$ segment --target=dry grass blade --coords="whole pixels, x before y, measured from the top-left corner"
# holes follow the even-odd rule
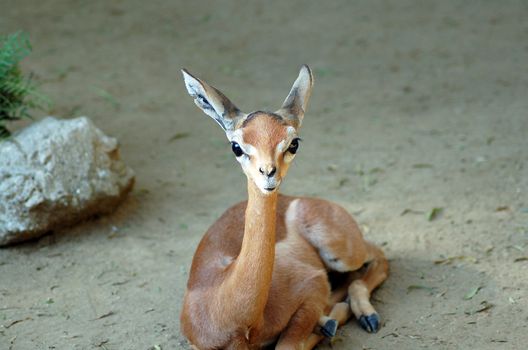
[[[92,320],[92,321],[101,319],[114,315],[115,313],[114,311],[110,311],[106,313]]]
[[[29,320],[33,320],[32,319],[31,317],[26,317],[25,319],[21,319],[13,321],[7,325],[3,326],[3,328],[7,329],[15,325],[16,324]]]
[[[514,262],[517,262],[528,261],[528,256],[522,256],[524,257],[519,257],[515,259],[514,258]]]
[[[472,256],[458,255],[460,256],[453,256],[445,258],[434,260],[434,264],[439,265],[448,265],[456,261],[466,261],[472,263],[477,263],[478,259]]]
[[[476,309],[472,310],[465,311],[465,314],[468,315],[475,315],[473,314],[484,312],[490,310],[495,305],[485,300],[480,303]]]

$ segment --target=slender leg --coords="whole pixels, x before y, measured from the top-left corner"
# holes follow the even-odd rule
[[[331,338],[335,336],[338,326],[339,325],[337,320],[333,319],[328,316],[323,316],[319,319],[318,323],[319,327],[316,327],[317,332],[328,338]]]
[[[388,263],[383,251],[371,243],[367,242],[367,246],[369,258],[369,265],[364,275],[351,283],[348,289],[350,308],[362,327],[369,333],[377,332],[380,324],[379,317],[376,311],[370,302],[370,298],[371,292],[387,278],[388,274]]]
[[[371,243],[367,242],[368,256],[370,261],[365,273],[358,277],[355,272],[351,272],[350,279],[353,279],[349,285],[337,289],[332,292],[331,301],[335,303],[329,314],[320,318],[319,325],[324,326],[323,322],[329,320],[336,320],[340,326],[344,324],[354,314],[362,327],[369,332],[376,332],[379,328],[379,316],[373,307],[370,302],[370,293],[377,287],[388,277],[388,263],[383,251]],[[304,350],[309,350],[316,346],[325,337],[321,334],[311,333],[304,343]],[[346,302],[340,302],[345,298],[347,288],[349,295]]]
[[[350,316],[350,309],[348,306],[348,304],[343,302],[348,294],[348,288],[350,284],[354,278],[358,278],[354,273],[350,273],[345,282],[338,287],[334,290],[332,292],[330,299],[330,303],[333,307],[330,311],[328,316],[324,315],[319,319],[318,326],[315,331],[316,333],[321,334],[329,338],[335,336],[338,327],[347,321]],[[348,315],[344,318],[338,313],[339,307],[341,307],[336,304],[342,304],[347,306]]]
[[[333,306],[332,310],[328,316],[329,318],[337,321],[339,325],[345,324],[352,314],[349,304],[345,302],[339,302]],[[309,336],[304,343],[304,350],[309,350],[315,347],[325,336],[313,333],[309,335]]]
[[[305,302],[296,312],[291,319],[287,327],[281,335],[275,349],[278,350],[304,350],[309,349],[304,344],[312,332],[312,331],[317,324],[323,312],[323,308],[315,303],[309,302]]]

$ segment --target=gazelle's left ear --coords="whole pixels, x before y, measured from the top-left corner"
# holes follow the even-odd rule
[[[314,79],[311,70],[307,65],[303,65],[300,70],[299,74],[282,106],[276,113],[292,123],[292,125],[296,128],[300,127],[303,119],[312,90]]]
[[[234,130],[239,121],[247,116],[246,114],[241,112],[224,94],[212,86],[209,85],[204,81],[191,75],[187,70],[182,69],[182,73],[184,78],[186,88],[188,92],[194,99],[195,104],[205,113],[211,117],[223,128],[225,132],[230,132]]]

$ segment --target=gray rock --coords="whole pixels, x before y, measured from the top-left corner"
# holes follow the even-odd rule
[[[9,139],[0,142],[0,246],[35,238],[51,230],[73,224],[94,215],[108,213],[116,208],[133,186],[135,173],[120,160],[117,139],[104,135],[86,116],[70,120],[59,120],[52,117],[48,117],[29,126]]]

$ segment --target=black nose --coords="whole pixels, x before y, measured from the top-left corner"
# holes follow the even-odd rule
[[[276,167],[272,167],[269,172],[267,172],[261,167],[260,166],[259,171],[262,175],[267,175],[268,177],[272,177],[276,172]]]

